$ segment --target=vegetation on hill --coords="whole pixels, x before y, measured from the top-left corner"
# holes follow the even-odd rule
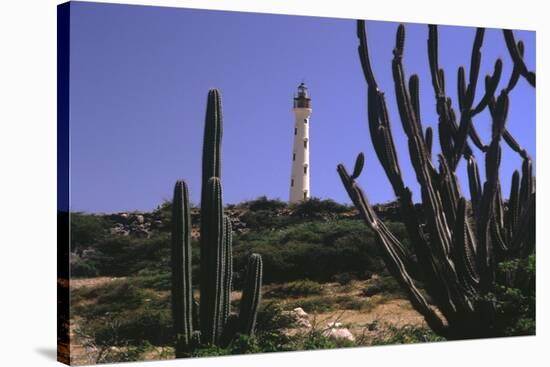
[[[232,206],[228,210],[242,210],[239,220],[248,228],[243,234],[235,233],[233,241],[235,269],[242,269],[251,253],[256,252],[262,254],[265,270],[264,281],[268,283],[293,281],[307,278],[318,281],[331,281],[345,274],[353,278],[367,278],[374,272],[385,270],[374,242],[372,231],[364,226],[359,219],[347,219],[339,215],[352,211],[349,207],[327,200],[316,199],[289,207],[280,201],[263,198]],[[74,250],[71,263],[72,277],[106,276],[132,276],[142,271],[169,272],[170,250],[169,226],[162,226],[163,230],[153,231],[148,239],[129,235],[111,234],[110,229],[114,224],[108,216],[80,214],[73,216],[78,219],[73,222],[72,237],[77,245]],[[194,276],[198,278],[199,249],[197,240],[193,240]],[[406,243],[405,230],[401,223],[390,223],[391,227],[399,238]],[[156,210],[168,222],[171,205],[168,201]],[[235,278],[237,287],[243,274],[236,273]]]

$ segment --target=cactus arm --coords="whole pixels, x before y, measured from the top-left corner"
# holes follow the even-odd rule
[[[419,84],[419,80],[418,75],[414,74],[409,78],[409,93],[411,97],[411,101],[415,116],[415,120],[419,121],[421,120],[420,115],[420,99]]]
[[[407,268],[407,261],[403,251],[403,247],[379,219],[367,200],[363,192],[351,178],[342,164],[339,164],[337,170],[349,196],[360,213],[363,219],[368,226],[374,232],[377,242],[384,250],[382,253],[389,270],[409,296],[413,306],[419,313],[423,315],[429,326],[440,335],[447,335],[447,327],[445,322],[428,303],[416,286]]]
[[[516,85],[519,80],[519,78],[521,75],[520,69],[520,65],[514,63],[514,65],[506,90],[508,93],[512,91]],[[518,51],[520,55],[522,59],[524,55],[524,43],[520,40],[517,45]]]
[[[473,155],[468,158],[467,162],[467,166],[469,186],[472,206],[474,217],[478,218],[478,210],[482,194],[482,190],[478,166],[475,158]]]
[[[508,234],[509,240],[513,238],[518,222],[519,212],[518,214],[519,202],[519,188],[520,176],[519,171],[515,170],[512,176],[510,190],[508,205],[508,209],[506,213],[506,226],[508,229]]]
[[[175,186],[174,191],[172,209],[172,245],[171,249],[172,253],[171,257],[172,261],[172,311],[174,322],[174,329],[176,337],[176,357],[183,357],[188,350],[191,342],[193,331],[193,303],[191,269],[191,223],[189,207],[189,198],[187,186],[184,181],[178,181]]]
[[[476,246],[475,242],[475,238],[466,214],[466,198],[461,198],[459,202],[454,231],[453,234],[456,246],[455,247],[455,262],[459,270],[458,273],[462,282],[468,290],[470,298],[475,292],[479,283],[479,277],[476,266],[475,255],[475,250]]]
[[[536,73],[532,71],[529,71],[523,59],[521,50],[515,40],[514,35],[512,30],[503,30],[504,38],[510,55],[514,63],[518,68],[519,73],[528,81],[531,86],[536,87]]]
[[[429,155],[430,161],[431,159],[432,152],[433,138],[433,131],[431,127],[428,127],[425,132],[425,137],[426,147],[427,152]]]
[[[372,86],[376,91],[378,88],[377,83],[373,73],[370,61],[366,33],[366,28],[364,20],[357,20],[357,36],[359,40],[358,52],[359,54],[363,72],[369,86]]]
[[[263,265],[261,256],[258,254],[252,254],[249,258],[248,262],[246,279],[243,288],[239,317],[240,331],[243,334],[253,336],[261,298],[261,291],[262,281]]]

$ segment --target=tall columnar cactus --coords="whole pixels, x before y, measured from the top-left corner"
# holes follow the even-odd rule
[[[183,181],[179,181],[175,184],[172,206],[172,290],[172,304],[174,323],[174,330],[176,337],[176,351],[180,353],[176,357],[183,357],[182,353],[188,350],[191,342],[193,331],[193,319],[192,317],[193,301],[191,275],[191,225],[187,184]]]
[[[174,193],[172,227],[172,289],[174,328],[176,335],[176,357],[186,356],[198,344],[221,344],[230,340],[235,332],[253,335],[256,316],[259,304],[262,279],[261,255],[251,254],[248,273],[242,301],[249,306],[241,306],[241,316],[237,319],[246,321],[246,327],[235,327],[230,323],[238,317],[231,314],[231,295],[233,270],[231,221],[223,212],[223,205],[221,179],[221,154],[222,120],[220,94],[218,90],[209,90],[204,135],[201,203],[200,274],[200,304],[193,299],[191,276],[191,246],[190,235],[191,229],[187,188],[183,181],[177,181]],[[199,315],[195,315],[198,307]]]
[[[428,53],[433,88],[435,93],[441,151],[438,155],[439,167],[432,161],[432,147],[433,135],[431,128],[423,129],[419,107],[419,81],[417,75],[412,75],[407,84],[402,60],[405,41],[405,29],[403,25],[398,26],[392,64],[395,92],[400,119],[408,141],[409,154],[421,191],[422,207],[425,218],[421,219],[413,203],[411,190],[404,183],[394,143],[384,94],[380,89],[371,68],[364,21],[358,21],[357,28],[360,61],[368,87],[368,119],[371,139],[378,158],[398,199],[402,216],[413,248],[404,247],[376,215],[356,180],[363,169],[364,157],[362,153],[357,158],[354,171],[351,177],[341,163],[337,169],[346,190],[367,224],[374,232],[389,270],[407,292],[412,304],[435,332],[449,339],[458,339],[495,336],[502,332],[495,324],[496,306],[490,295],[495,289],[495,271],[497,263],[511,258],[528,256],[535,251],[535,190],[531,159],[505,128],[510,94],[521,74],[534,86],[534,72],[528,72],[522,59],[523,43],[516,44],[512,34],[505,30],[506,41],[514,62],[514,68],[506,87],[495,97],[502,70],[502,60],[496,60],[492,75],[486,75],[484,95],[474,103],[481,58],[484,29],[477,30],[473,44],[468,79],[464,67],[458,69],[458,115],[445,91],[445,75],[438,63],[438,35],[436,26],[429,26]],[[522,174],[516,171],[512,178],[512,187],[506,211],[499,179],[502,139],[523,158]],[[473,118],[488,107],[492,120],[492,136],[489,145],[483,144],[475,129]],[[471,196],[470,203],[463,195],[455,172],[461,159],[466,160]],[[468,137],[485,157],[486,179],[482,185],[473,150],[468,141]],[[426,299],[416,286],[420,280],[437,310]]]

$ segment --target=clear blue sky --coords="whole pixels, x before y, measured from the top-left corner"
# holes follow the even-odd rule
[[[292,97],[298,84],[304,79],[310,90],[313,106],[310,130],[312,196],[350,202],[336,172],[336,165],[342,161],[351,169],[358,151],[366,152],[366,167],[360,180],[372,203],[394,199],[391,188],[372,148],[367,125],[366,87],[358,59],[354,20],[154,7],[84,3],[72,3],[71,18],[71,211],[106,212],[152,209],[171,196],[174,182],[181,178],[188,181],[193,203],[199,203],[203,124],[208,88],[218,87],[222,91],[224,118],[222,178],[225,202],[234,203],[264,195],[287,200],[289,183],[293,130]],[[367,27],[373,66],[379,83],[386,93],[402,168],[407,182],[414,190],[416,202],[419,197],[395,103],[391,73],[391,60],[397,23],[367,21]],[[435,126],[437,121],[426,53],[427,26],[406,24],[405,60],[406,74],[418,73],[420,77],[421,105],[424,126]],[[456,103],[456,71],[459,65],[468,66],[474,33],[474,28],[441,26],[440,31],[440,64],[445,69],[447,89]],[[521,79],[511,96],[508,128],[534,158],[535,152],[535,91]],[[511,64],[500,30],[487,30],[484,43],[481,78],[490,71],[496,58],[502,56],[504,63],[502,86],[508,80]],[[511,173],[522,164],[513,152],[504,148],[502,171],[504,191],[508,192]],[[535,66],[535,32],[516,31],[516,39],[525,41],[527,65],[533,70]],[[486,142],[490,131],[489,113],[485,112],[474,121]],[[458,173],[465,179],[464,163]]]

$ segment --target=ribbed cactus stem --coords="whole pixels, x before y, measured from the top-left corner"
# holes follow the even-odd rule
[[[223,213],[221,179],[213,177],[207,182],[205,199],[201,206],[203,222],[201,224],[201,283],[200,287],[201,297],[200,306],[201,336],[204,343],[216,344],[221,334],[223,326],[223,313],[225,260],[224,255],[225,242],[224,231],[225,227]]]
[[[225,231],[224,246],[225,267],[224,269],[223,310],[223,323],[226,323],[230,313],[231,307],[231,294],[232,288],[233,266],[232,241],[232,227],[230,219],[225,215],[224,220]]]
[[[221,96],[219,90],[215,89],[211,89],[208,93],[203,142],[202,169],[202,184],[201,201],[204,200],[206,186],[208,181],[212,177],[217,177],[221,179],[221,143],[223,131],[223,120],[221,104]]]
[[[257,315],[261,298],[261,291],[262,279],[263,265],[261,256],[258,254],[252,254],[248,260],[247,273],[243,290],[240,308],[239,322],[240,326],[240,332],[250,336],[254,335],[254,331],[256,322]]]
[[[176,339],[176,357],[183,357],[188,350],[191,342],[193,331],[193,304],[191,270],[191,224],[189,206],[189,199],[187,186],[184,181],[179,181],[175,184],[172,208],[172,281],[172,309]]]

